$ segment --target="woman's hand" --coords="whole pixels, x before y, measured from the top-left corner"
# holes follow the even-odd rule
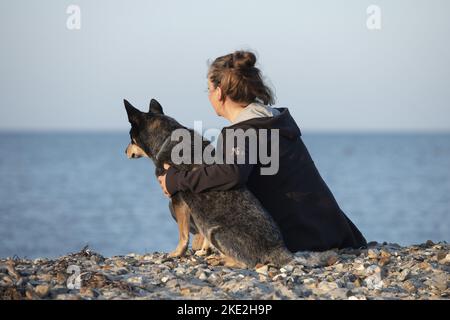
[[[171,196],[167,190],[166,185],[166,172],[165,174],[157,177],[158,180],[161,186],[163,192],[166,196],[170,198],[170,196]],[[165,170],[168,170],[170,167],[170,165],[166,163],[164,163],[163,166]]]

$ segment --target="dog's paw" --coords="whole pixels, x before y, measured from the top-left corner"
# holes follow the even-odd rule
[[[175,258],[180,257],[184,254],[176,251],[174,251],[168,254],[168,258]]]
[[[206,256],[208,254],[208,250],[206,249],[202,249],[195,251],[195,255],[198,256]]]
[[[192,244],[192,249],[195,251],[200,250],[202,248],[204,241],[204,236],[199,233],[197,233],[196,235],[195,233]]]
[[[186,249],[182,249],[182,250],[177,249],[168,254],[168,258],[176,258],[184,256],[186,252]]]

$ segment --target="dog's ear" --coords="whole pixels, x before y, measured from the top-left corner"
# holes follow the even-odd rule
[[[164,114],[163,111],[162,107],[159,102],[155,99],[151,99],[149,106],[149,113],[160,114]]]
[[[132,123],[137,123],[141,117],[141,111],[140,111],[133,106],[125,99],[123,100],[127,113],[129,122]]]

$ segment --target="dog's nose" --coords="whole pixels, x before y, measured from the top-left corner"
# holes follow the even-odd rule
[[[135,158],[135,153],[132,153],[131,158]]]

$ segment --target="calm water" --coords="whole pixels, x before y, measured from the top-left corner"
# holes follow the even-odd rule
[[[155,177],[153,164],[147,159],[127,160],[124,151],[129,138],[127,132],[110,134],[88,133],[0,133],[0,256],[53,257],[75,251],[86,245],[105,255],[114,255],[136,252],[169,251],[176,246],[178,237],[177,228],[167,208],[167,199],[163,196]],[[404,245],[422,242],[428,239],[450,241],[450,134],[431,135],[413,134],[306,134],[303,138],[322,176],[334,194],[340,206],[362,231],[368,240],[396,242]]]

